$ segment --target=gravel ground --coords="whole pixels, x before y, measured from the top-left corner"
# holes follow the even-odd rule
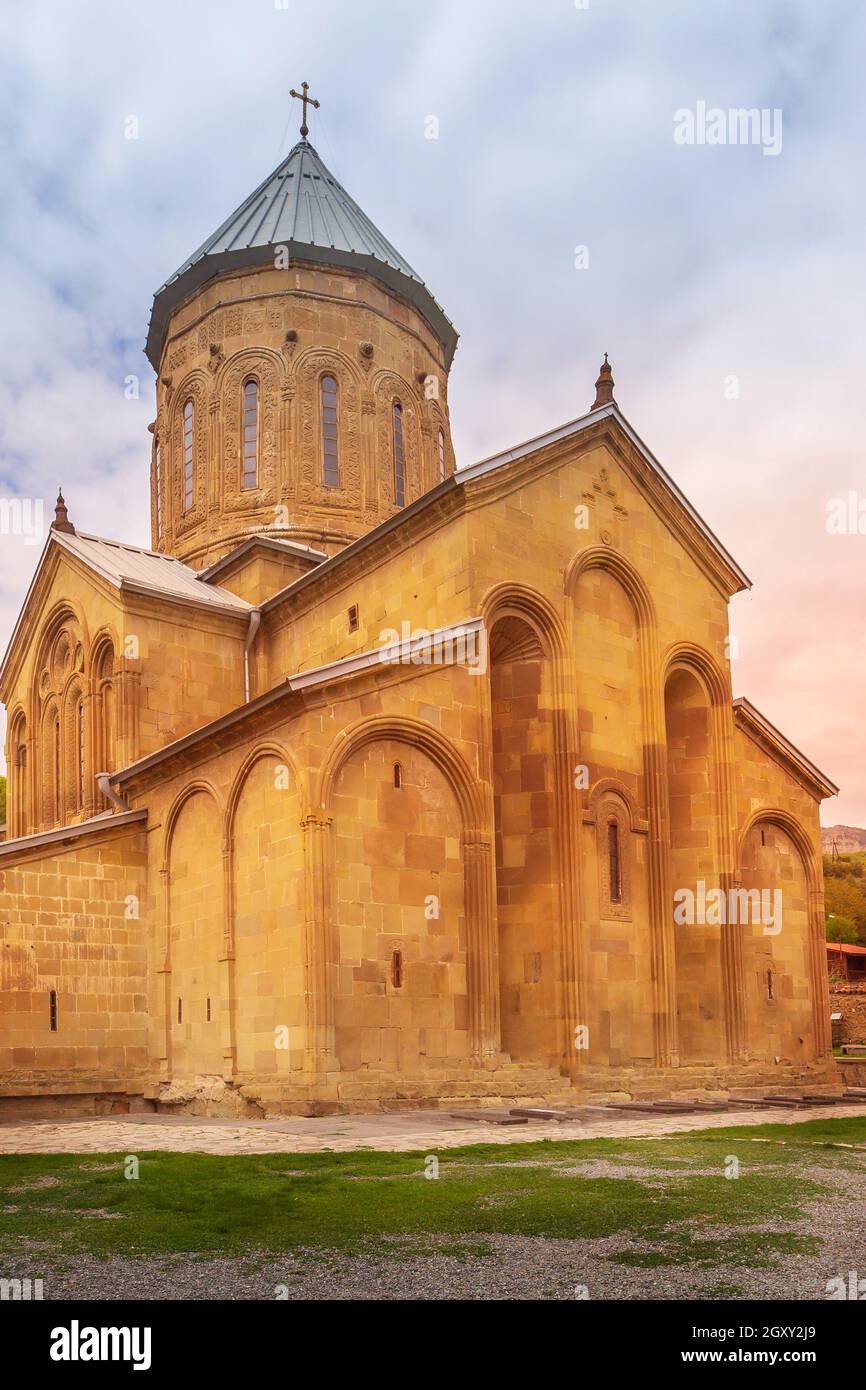
[[[381,1300],[622,1299],[647,1300],[688,1298],[826,1300],[828,1280],[856,1271],[866,1278],[866,1201],[861,1174],[823,1166],[811,1176],[831,1190],[809,1206],[804,1220],[771,1222],[747,1231],[790,1232],[815,1237],[821,1242],[818,1254],[775,1256],[772,1268],[750,1268],[735,1264],[702,1268],[692,1263],[645,1268],[611,1262],[612,1255],[651,1253],[659,1247],[622,1233],[602,1240],[562,1239],[489,1234],[423,1237],[424,1253],[419,1253],[419,1241],[394,1238],[387,1242],[394,1252],[386,1256],[348,1255],[309,1250],[283,1256],[264,1251],[237,1258],[185,1255],[147,1259],[81,1256],[39,1258],[35,1251],[3,1261],[2,1277],[43,1278],[46,1300]],[[722,1239],[734,1232],[703,1227],[693,1233],[700,1241]]]

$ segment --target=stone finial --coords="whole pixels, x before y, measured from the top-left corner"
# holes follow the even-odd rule
[[[70,534],[76,534],[74,525],[69,521],[67,508],[62,494],[62,490],[59,490],[55,508],[55,518],[51,525],[51,529]]]
[[[600,369],[599,375],[595,384],[596,390],[596,396],[592,408],[594,410],[609,404],[616,404],[613,393],[614,387],[614,381],[612,375],[612,368],[608,360],[608,355],[605,351],[604,361]]]

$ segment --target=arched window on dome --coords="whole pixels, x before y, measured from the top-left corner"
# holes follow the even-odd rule
[[[243,382],[243,417],[244,421],[243,442],[243,473],[242,486],[244,490],[255,489],[258,485],[259,421],[259,383],[252,377]]]
[[[183,511],[187,512],[192,508],[194,497],[194,404],[191,398],[186,401],[183,410]]]
[[[399,507],[405,506],[405,458],[403,424],[403,409],[399,400],[395,400],[393,404],[393,457],[394,479],[394,494],[395,504]]]
[[[323,453],[323,485],[330,487],[340,487],[339,450],[338,407],[338,389],[336,379],[331,375],[324,375],[321,380],[320,390],[321,396],[321,418]]]
[[[444,431],[440,428],[438,434],[438,454],[439,476],[440,481],[445,479],[446,475],[446,448]]]
[[[156,533],[157,545],[162,541],[162,485],[161,452],[160,441],[158,436],[155,441],[154,452],[154,472],[155,506]]]

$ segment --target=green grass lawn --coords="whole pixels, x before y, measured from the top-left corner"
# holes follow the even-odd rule
[[[194,1154],[141,1153],[138,1180],[124,1177],[124,1154],[0,1156],[0,1253],[90,1254],[147,1258],[179,1252],[234,1255],[304,1251],[314,1258],[327,1252],[423,1253],[431,1233],[475,1254],[486,1254],[484,1236],[494,1233],[597,1239],[624,1232],[641,1246],[611,1257],[624,1264],[770,1265],[781,1253],[813,1251],[812,1237],[788,1229],[760,1231],[768,1221],[788,1228],[825,1189],[834,1168],[866,1172],[866,1149],[833,1147],[838,1144],[866,1145],[866,1115],[851,1119],[820,1119],[794,1125],[741,1126],[649,1140],[607,1139],[474,1146],[440,1152],[438,1180],[425,1178],[425,1153],[372,1153],[220,1157]],[[724,1177],[729,1155],[740,1161],[739,1179]],[[614,1174],[598,1174],[598,1162],[618,1165]]]

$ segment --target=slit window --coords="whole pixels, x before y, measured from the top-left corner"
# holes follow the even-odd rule
[[[611,820],[608,825],[608,843],[609,883],[610,899],[612,903],[620,903],[622,899],[621,867],[620,852],[619,823],[615,820]]]
[[[399,507],[405,506],[405,459],[402,404],[396,400],[393,405],[393,454],[394,476],[394,492],[395,504]]]
[[[349,632],[354,632],[358,630],[359,624],[359,610],[357,605],[352,605],[348,610],[348,628]]]
[[[395,989],[402,987],[403,981],[403,959],[401,950],[394,950],[392,954],[391,967],[391,974],[392,984]]]
[[[445,479],[446,475],[446,449],[444,432],[441,428],[438,433],[438,454],[439,476],[440,481]]]
[[[212,1014],[211,1011],[211,998],[207,996],[206,1005],[206,1018],[207,1022],[211,1021]]]
[[[58,1032],[58,1017],[57,994],[55,990],[49,991],[49,1026],[51,1032]]]
[[[188,399],[184,405],[183,414],[183,509],[185,513],[192,508],[194,493],[193,460],[194,416],[194,407],[192,399]]]
[[[179,996],[177,1003],[177,1020],[178,1024],[182,1024],[182,1000]]]
[[[772,1001],[774,998],[774,989],[772,969],[768,969],[766,973],[766,979],[767,997],[768,1001]]]
[[[258,482],[259,383],[251,377],[243,385],[243,411],[244,423],[243,446],[243,480],[242,485],[244,490],[257,488]]]
[[[59,823],[61,817],[61,728],[59,718],[54,723],[54,783],[55,817]]]
[[[80,808],[84,808],[86,783],[85,770],[85,709],[83,699],[77,704],[77,736],[78,758],[78,799]]]
[[[399,762],[395,762],[393,769],[393,779],[395,788],[402,788],[403,784],[403,771],[402,766]]]
[[[336,379],[331,375],[325,375],[321,381],[321,410],[323,453],[323,484],[328,487],[340,487],[338,422],[338,391]]]

